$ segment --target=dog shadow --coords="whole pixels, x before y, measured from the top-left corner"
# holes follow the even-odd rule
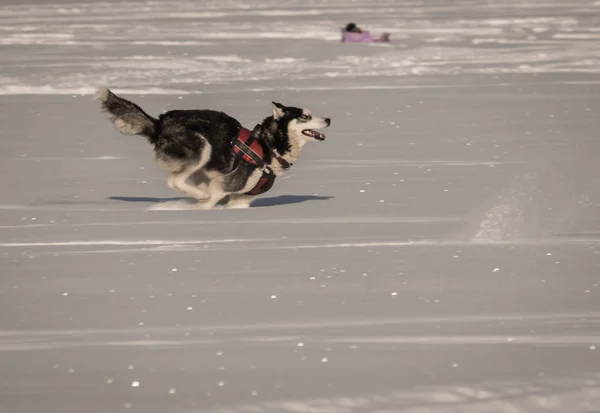
[[[311,201],[324,201],[334,198],[330,196],[304,195],[279,195],[279,196],[260,198],[256,199],[251,203],[251,207],[270,207],[275,206],[296,204]],[[150,203],[154,204],[169,203],[189,204],[192,205],[197,202],[194,199],[185,197],[171,197],[167,198],[149,197],[112,196],[107,199],[126,202],[137,203]]]
[[[190,198],[180,197],[159,198],[157,197],[139,197],[117,196],[111,196],[106,199],[121,201],[125,202],[140,203],[157,203],[173,201],[179,201],[184,200]]]
[[[272,197],[260,198],[255,200],[251,203],[251,207],[265,207],[283,205],[296,204],[305,202],[310,201],[324,201],[334,198],[330,196],[304,195],[280,195]]]

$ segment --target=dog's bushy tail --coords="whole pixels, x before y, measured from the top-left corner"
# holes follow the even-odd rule
[[[121,133],[127,135],[139,135],[147,137],[152,143],[155,139],[156,125],[157,120],[153,118],[143,111],[139,106],[132,102],[113,94],[108,88],[99,88],[97,92],[97,99],[100,100],[102,109],[109,114],[109,118]]]

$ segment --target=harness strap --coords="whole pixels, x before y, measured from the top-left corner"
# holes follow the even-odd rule
[[[282,168],[286,171],[290,169],[293,164],[286,161],[279,153],[275,148],[271,146],[269,142],[266,139],[264,142],[265,144],[271,152],[276,160],[278,161]]]
[[[290,169],[293,164],[292,164],[288,162],[282,157],[279,154],[276,149],[275,150],[273,147],[272,152],[275,158],[280,164],[282,168],[286,171]]]
[[[258,182],[247,194],[250,195],[259,195],[268,191],[273,186],[276,176],[276,174],[263,172],[263,173]]]
[[[272,172],[262,157],[263,155],[262,146],[251,134],[250,130],[241,127],[238,138],[234,142],[234,148],[238,149],[234,164],[234,169],[238,166],[242,159],[246,158],[247,161],[256,165],[260,168]],[[255,149],[251,146],[256,142]]]

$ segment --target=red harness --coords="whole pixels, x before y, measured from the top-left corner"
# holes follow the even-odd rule
[[[246,195],[258,195],[266,192],[273,186],[276,176],[264,159],[265,146],[270,149],[272,154],[280,163],[284,170],[287,170],[292,166],[279,155],[275,149],[271,149],[266,142],[258,140],[251,135],[251,131],[245,128],[241,128],[237,138],[234,142],[234,152],[236,156],[234,163],[234,169],[238,166],[240,161],[244,161],[260,168],[263,173],[258,182]]]
[[[241,128],[238,135],[237,139],[234,143],[234,151],[236,155],[243,153],[242,159],[247,162],[258,166],[262,166],[260,164],[261,160],[264,164],[263,155],[263,147],[257,139],[251,139],[251,131],[245,128]]]

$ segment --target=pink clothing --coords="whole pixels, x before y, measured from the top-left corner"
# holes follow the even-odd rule
[[[364,31],[360,33],[350,32],[343,31],[343,37],[342,42],[353,43],[383,42],[389,41],[389,34],[385,33],[378,38],[373,37],[368,31]]]
[[[344,42],[355,43],[369,42],[373,42],[375,39],[369,32],[365,31],[364,31],[360,33],[348,32],[344,32]]]

